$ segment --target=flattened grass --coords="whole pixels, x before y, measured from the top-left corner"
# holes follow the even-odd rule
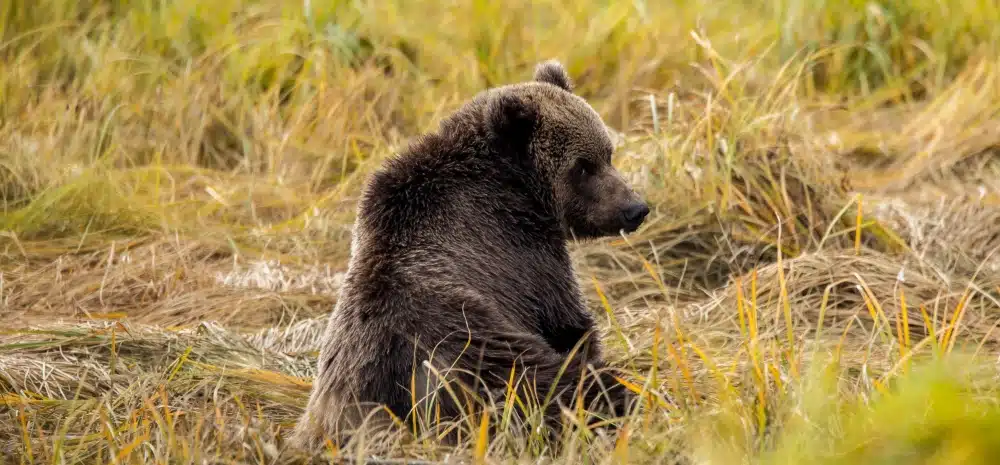
[[[462,422],[464,445],[448,450],[429,433],[412,439],[401,431],[371,432],[335,454],[397,460],[558,463],[984,463],[997,454],[996,361],[1000,274],[997,258],[1000,71],[999,6],[990,1],[855,1],[695,2],[363,2],[192,1],[13,1],[0,4],[0,312],[0,458],[15,463],[293,463],[299,458],[282,441],[305,404],[323,326],[349,253],[350,228],[358,189],[377,164],[482,88],[527,79],[536,62],[555,57],[566,64],[580,91],[621,135],[617,163],[654,207],[648,223],[634,235],[572,246],[584,288],[601,323],[609,356],[647,401],[618,434],[583,427],[570,431],[554,451],[533,430],[498,411]]]

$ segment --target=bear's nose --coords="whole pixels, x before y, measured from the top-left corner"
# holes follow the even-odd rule
[[[624,217],[627,222],[636,226],[642,222],[649,213],[649,208],[645,203],[637,202],[627,206],[624,212]]]

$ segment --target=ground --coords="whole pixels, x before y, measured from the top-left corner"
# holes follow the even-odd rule
[[[1000,357],[1000,208],[1000,6],[984,1],[877,1],[663,2],[543,1],[401,2],[280,2],[276,0],[165,1],[13,0],[0,5],[0,368],[0,457],[11,463],[292,463],[280,440],[301,413],[315,368],[316,339],[333,304],[349,251],[350,227],[360,184],[378,163],[483,88],[529,79],[536,62],[554,57],[565,63],[581,92],[620,135],[616,162],[654,207],[646,225],[631,236],[572,246],[581,281],[600,320],[609,357],[648,400],[617,436],[582,428],[568,434],[558,452],[542,447],[531,430],[495,416],[469,419],[466,445],[447,450],[429,436],[410,441],[376,434],[331,454],[445,462],[574,463],[987,463],[1000,451],[997,361]],[[484,434],[492,422],[501,422],[501,435]]]

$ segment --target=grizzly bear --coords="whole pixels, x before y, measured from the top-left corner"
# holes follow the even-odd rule
[[[542,411],[546,423],[558,422],[562,409],[583,400],[586,411],[624,416],[633,396],[603,364],[599,342],[590,336],[596,329],[573,270],[566,242],[635,232],[650,210],[611,164],[614,145],[600,115],[574,91],[564,67],[555,60],[538,63],[533,80],[483,91],[442,122],[437,132],[424,135],[371,176],[359,201],[348,268],[338,302],[328,320],[318,360],[318,372],[305,411],[292,436],[292,443],[307,448],[346,439],[352,429],[377,417],[410,426],[415,413],[433,421],[460,418],[476,398],[502,406],[509,391],[540,404],[549,399]],[[512,376],[517,387],[507,391]]]

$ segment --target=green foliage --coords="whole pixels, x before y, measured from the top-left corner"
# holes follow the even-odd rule
[[[649,401],[616,437],[580,426],[566,435],[554,463],[745,463],[782,464],[985,463],[999,453],[996,360],[1000,267],[995,263],[1000,135],[1000,3],[988,0],[774,0],[769,2],[550,0],[401,1],[307,0],[9,0],[0,2],[0,316],[0,452],[34,463],[127,463],[282,462],[281,439],[304,405],[320,332],[335,297],[305,290],[309,287],[335,288],[350,251],[350,228],[359,191],[370,170],[484,88],[528,79],[538,61],[556,57],[566,65],[578,90],[623,137],[615,162],[654,207],[646,226],[627,238],[572,245],[586,291],[607,332],[609,358],[628,369],[633,386],[650,393]],[[448,449],[427,436],[411,442],[375,435],[341,452],[427,459],[479,456],[489,463],[533,462],[553,452],[530,427],[487,416],[505,427],[496,437],[480,435],[481,418],[470,419],[466,444]],[[320,263],[336,272],[276,270],[268,259],[300,267]],[[247,262],[268,264],[248,275],[232,274]]]
[[[931,85],[939,86],[956,75],[969,59],[996,56],[1000,41],[1000,33],[993,25],[1000,20],[1000,4],[987,0],[945,2],[934,0],[823,0],[817,1],[779,0],[775,7],[780,23],[781,44],[786,57],[804,48],[806,52],[820,55],[812,75],[816,85],[835,94],[855,90],[865,93],[877,92],[887,87],[923,92]],[[911,97],[909,92],[898,97]]]

